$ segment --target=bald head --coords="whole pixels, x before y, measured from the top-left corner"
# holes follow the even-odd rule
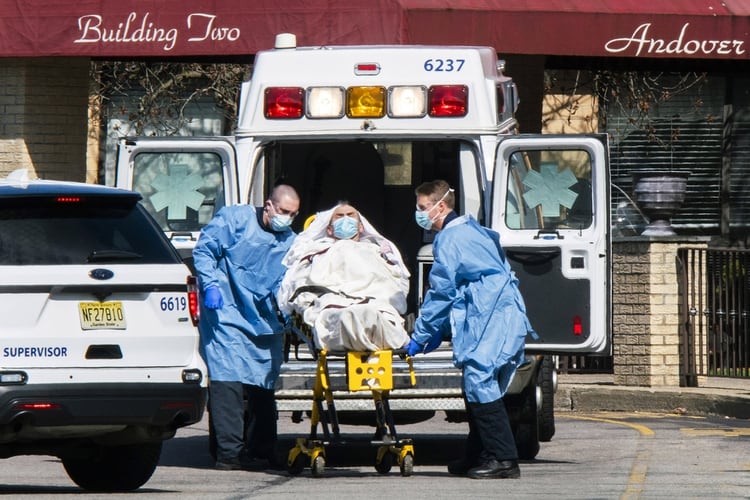
[[[283,199],[287,199],[292,202],[296,202],[297,206],[299,206],[300,199],[298,194],[292,186],[284,184],[281,184],[274,187],[271,193],[270,198],[271,201],[277,204],[281,202]]]
[[[265,204],[263,216],[263,222],[266,227],[270,227],[272,218],[277,215],[292,218],[296,216],[299,210],[300,202],[299,196],[294,188],[288,185],[282,184],[274,188]]]

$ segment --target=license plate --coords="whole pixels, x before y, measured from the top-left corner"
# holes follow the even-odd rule
[[[111,302],[79,302],[80,323],[83,330],[104,329],[126,329],[126,323],[122,303],[118,301]]]

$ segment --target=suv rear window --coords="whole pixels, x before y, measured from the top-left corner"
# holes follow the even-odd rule
[[[42,197],[0,198],[0,265],[32,265],[85,264],[102,262],[150,264],[179,263],[179,257],[145,210],[133,198],[115,197],[72,197],[63,202],[56,198]]]

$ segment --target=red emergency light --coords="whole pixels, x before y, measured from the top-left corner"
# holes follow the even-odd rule
[[[466,115],[468,110],[468,87],[464,85],[436,85],[429,88],[428,107],[428,115],[434,117],[461,117]]]
[[[297,87],[271,87],[265,89],[264,110],[265,117],[271,119],[280,119],[301,118],[304,113],[304,89]]]

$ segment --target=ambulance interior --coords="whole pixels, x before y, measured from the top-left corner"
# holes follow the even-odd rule
[[[460,140],[437,140],[385,140],[369,141],[361,140],[306,142],[275,142],[267,144],[264,149],[266,192],[278,183],[287,183],[298,189],[301,199],[300,215],[296,218],[294,229],[299,232],[308,216],[329,208],[341,201],[347,201],[360,211],[381,234],[397,245],[411,273],[411,283],[408,308],[410,312],[416,311],[416,291],[417,281],[416,256],[421,247],[431,242],[433,235],[417,226],[414,219],[415,203],[414,188],[423,182],[442,178],[458,190],[456,212],[461,213],[461,201],[459,181],[459,162]]]

